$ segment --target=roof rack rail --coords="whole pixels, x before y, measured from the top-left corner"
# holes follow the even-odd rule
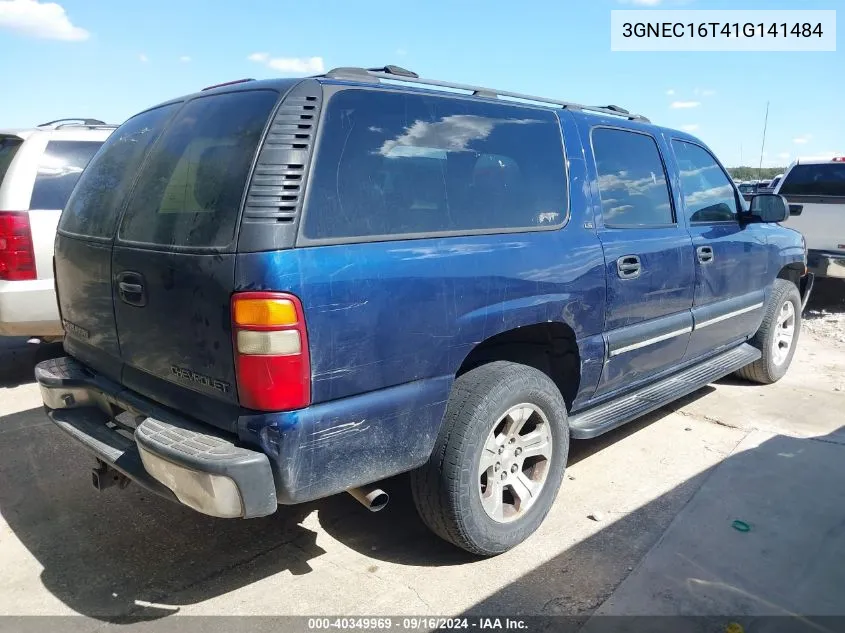
[[[592,106],[543,97],[453,82],[420,78],[418,74],[398,66],[388,65],[380,68],[339,67],[331,70],[321,76],[334,79],[343,79],[355,81],[366,81],[377,83],[382,80],[410,83],[467,91],[474,96],[494,99],[503,98],[554,105],[567,109],[573,109],[594,112],[616,116],[622,116],[630,120],[649,123],[649,119],[641,115],[631,113],[627,110],[616,105],[600,106]]]
[[[60,127],[62,123],[66,125],[70,122],[76,122],[79,124],[86,126],[94,126],[107,125],[105,122],[97,119],[78,117],[71,118],[64,118],[40,124],[36,127],[48,127],[53,126]]]

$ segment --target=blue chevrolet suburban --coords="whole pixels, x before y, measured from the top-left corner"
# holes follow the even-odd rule
[[[280,504],[295,504],[346,491],[374,511],[388,502],[377,482],[408,471],[412,496],[422,519],[437,535],[477,555],[499,554],[526,539],[540,524],[558,494],[571,438],[592,438],[732,373],[763,384],[783,377],[797,347],[803,306],[812,287],[802,235],[779,224],[789,213],[781,196],[757,195],[747,204],[711,150],[689,134],[659,127],[617,106],[595,107],[424,78],[392,65],[379,69],[341,68],[313,78],[231,82],[156,106],[129,119],[114,132],[84,171],[61,217],[53,261],[67,356],[38,364],[36,374],[49,417],[95,457],[92,479],[98,490],[131,482],[211,516],[248,518],[272,514]]]

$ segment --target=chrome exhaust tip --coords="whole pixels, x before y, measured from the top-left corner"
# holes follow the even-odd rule
[[[385,508],[389,501],[389,495],[384,490],[372,485],[348,489],[347,492],[365,507],[372,512],[377,512]]]

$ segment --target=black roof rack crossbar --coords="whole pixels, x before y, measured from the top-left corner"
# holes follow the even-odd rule
[[[43,123],[36,127],[46,127],[63,123],[66,124],[70,122],[76,122],[85,126],[92,126],[107,125],[105,122],[97,119],[78,117],[71,118],[64,118]]]
[[[616,105],[602,106],[591,106],[555,99],[471,85],[438,80],[420,78],[417,74],[400,67],[388,65],[382,68],[370,69],[351,67],[343,67],[333,69],[321,76],[329,78],[376,82],[383,80],[432,86],[466,91],[475,96],[490,98],[506,98],[524,101],[553,105],[563,108],[581,110],[617,116],[623,116],[630,120],[649,122],[647,118],[641,115],[631,113],[627,110]]]

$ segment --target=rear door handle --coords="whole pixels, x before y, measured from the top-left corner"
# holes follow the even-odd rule
[[[641,264],[639,256],[635,255],[627,255],[617,259],[617,274],[622,279],[634,279],[639,277],[641,273]]]
[[[127,294],[142,294],[143,290],[143,286],[139,284],[135,284],[124,282],[120,282],[119,287],[120,291]]]
[[[714,252],[712,247],[708,246],[701,246],[697,248],[697,257],[699,262],[703,264],[711,263],[714,259]]]
[[[143,307],[146,303],[146,298],[145,289],[143,283],[143,276],[139,273],[129,271],[125,271],[117,275],[116,279],[117,283],[118,296],[124,303],[138,307]]]

